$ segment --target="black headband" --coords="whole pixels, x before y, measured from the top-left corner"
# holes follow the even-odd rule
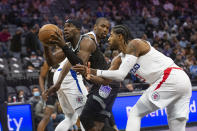
[[[77,27],[77,28],[81,29],[82,26],[80,22],[76,20],[70,19],[68,19],[68,21],[67,19],[65,23],[70,23]]]

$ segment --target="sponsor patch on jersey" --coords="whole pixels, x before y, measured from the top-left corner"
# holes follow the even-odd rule
[[[100,85],[102,86],[99,88],[99,95],[104,98],[107,98],[109,95],[112,89],[111,87],[107,86]]]
[[[151,97],[152,97],[152,100],[157,101],[160,99],[160,96],[158,92],[154,92]]]

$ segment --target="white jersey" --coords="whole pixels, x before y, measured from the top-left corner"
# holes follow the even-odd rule
[[[145,82],[152,84],[153,83],[161,77],[165,69],[167,69],[169,67],[177,67],[174,63],[172,59],[168,57],[161,53],[151,46],[149,42],[147,40],[147,42],[150,46],[150,51],[144,55],[139,57],[138,58],[136,63],[131,70],[131,73],[135,75],[137,77],[141,79]],[[121,59],[124,59],[124,56],[121,52],[120,57],[121,55]]]
[[[64,79],[63,78],[62,84],[68,84],[74,81],[76,81],[76,79],[79,81],[82,81],[83,79],[81,75],[77,75],[77,78],[75,78],[74,79],[74,75],[76,75],[74,71],[70,70]],[[64,65],[67,61],[67,57],[65,60],[61,62],[59,68],[55,71],[53,79],[53,82],[56,83],[58,79],[60,72],[61,72]],[[62,86],[60,87],[63,88],[72,88],[74,87]]]

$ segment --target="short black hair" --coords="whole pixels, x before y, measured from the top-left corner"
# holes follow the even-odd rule
[[[67,19],[65,23],[69,23],[73,24],[76,28],[81,29],[82,27],[82,25],[80,21],[75,19],[68,19],[68,21]]]
[[[123,37],[126,43],[128,43],[129,40],[133,39],[133,36],[132,36],[128,26],[124,25],[117,25],[113,27],[112,30],[114,33],[123,35]]]
[[[109,21],[107,18],[103,17],[99,17],[98,19],[97,17],[95,24],[98,25],[101,21],[106,20],[104,21]]]

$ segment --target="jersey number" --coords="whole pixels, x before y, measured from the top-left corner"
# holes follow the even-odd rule
[[[131,71],[134,75],[135,73],[140,67],[140,65],[136,63],[131,70]]]

